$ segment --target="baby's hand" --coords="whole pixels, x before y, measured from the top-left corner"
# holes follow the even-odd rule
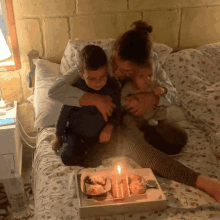
[[[154,91],[154,92],[156,95],[160,95],[165,93],[165,90],[163,88],[159,87],[157,87]]]
[[[101,143],[105,143],[109,141],[110,141],[113,130],[113,128],[114,128],[112,124],[107,124],[103,129],[100,134],[99,137],[99,142]]]
[[[52,142],[52,148],[54,151],[58,151],[60,148],[62,143],[62,139],[60,139],[56,137],[55,138]]]

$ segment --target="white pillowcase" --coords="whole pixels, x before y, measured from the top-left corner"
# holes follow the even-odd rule
[[[35,90],[34,99],[35,117],[35,121],[34,125],[35,129],[36,129],[49,126],[56,125],[62,106],[62,104],[58,102],[56,102],[52,100],[48,97],[48,91],[52,85],[53,85],[57,78],[61,76],[60,69],[60,65],[55,63],[50,62],[46,60],[40,59],[39,59],[32,60],[36,66],[35,75]]]
[[[60,69],[61,73],[64,74],[72,67],[76,65],[77,57],[79,53],[85,46],[90,44],[99,46],[105,50],[106,51],[111,49],[113,44],[115,41],[115,39],[111,38],[106,39],[90,40],[85,40],[76,38],[74,41],[69,40],[63,56],[61,60],[61,64]]]
[[[166,45],[165,44],[153,43],[153,51],[157,53],[159,63],[162,65],[164,64],[167,57],[173,50],[173,48]]]
[[[60,69],[61,73],[64,74],[72,67],[76,65],[77,57],[79,53],[86,45],[90,44],[99,46],[103,48],[107,54],[108,59],[109,58],[111,54],[111,50],[115,40],[114,38],[103,39],[93,40],[89,40],[77,39],[77,38],[73,41],[69,40],[63,56],[61,60],[61,64]],[[157,43],[153,43],[153,51],[157,53],[159,62],[163,65],[167,56],[174,50],[170,47],[166,45]]]

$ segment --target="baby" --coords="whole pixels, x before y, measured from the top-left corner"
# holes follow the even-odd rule
[[[121,96],[121,103],[122,107],[125,107],[127,103],[126,99],[130,96],[136,94],[140,92],[154,92],[156,95],[161,96],[166,94],[167,90],[159,80],[154,78],[153,77],[151,64],[149,64],[148,68],[147,68],[142,72],[140,72],[131,76],[131,80],[126,83],[122,89]],[[156,106],[152,107],[148,110],[140,117],[138,117],[139,121],[141,121],[143,124],[146,120],[150,126],[157,126],[158,124],[158,120],[161,120],[166,118],[168,114],[168,110],[167,107],[163,106]],[[130,105],[135,106],[138,104],[138,100],[134,99],[131,100],[132,104]]]

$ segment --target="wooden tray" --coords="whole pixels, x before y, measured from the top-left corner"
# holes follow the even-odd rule
[[[131,213],[138,212],[142,212],[158,210],[165,209],[167,206],[167,199],[163,193],[161,188],[152,171],[150,168],[143,168],[139,169],[135,169],[127,171],[127,172],[141,176],[146,180],[155,180],[157,184],[157,189],[149,189],[146,191],[146,195],[141,195],[128,197],[123,200],[95,200],[92,198],[88,198],[86,194],[82,192],[81,187],[81,174],[77,174],[75,177],[77,194],[79,201],[79,210],[80,218],[100,216]],[[150,196],[155,192],[160,195],[160,199],[154,199]],[[111,171],[106,171],[109,176],[111,175]]]

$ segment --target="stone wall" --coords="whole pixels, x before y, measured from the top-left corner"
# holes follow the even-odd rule
[[[141,19],[146,21],[153,26],[152,41],[159,43],[163,43],[173,47],[197,47],[205,44],[218,42],[220,38],[220,1],[216,0],[163,0],[159,1],[151,0],[14,0],[13,4],[21,58],[22,66],[22,70],[0,74],[5,76],[4,87],[8,86],[4,93],[9,97],[18,101],[22,108],[29,113],[30,111],[25,110],[25,102],[32,92],[27,88],[25,76],[29,71],[29,66],[27,54],[30,50],[34,49],[39,51],[41,56],[52,58],[55,62],[60,60],[67,44],[68,39],[78,38],[93,39],[115,37],[127,30],[133,21]],[[30,132],[34,131],[33,126],[33,118],[32,114],[20,114],[25,129]],[[9,83],[13,84],[12,89],[9,88]]]

